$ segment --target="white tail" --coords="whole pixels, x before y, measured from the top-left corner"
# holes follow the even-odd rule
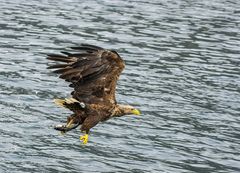
[[[64,107],[66,106],[64,106],[65,100],[63,99],[54,99],[54,103],[59,106]]]

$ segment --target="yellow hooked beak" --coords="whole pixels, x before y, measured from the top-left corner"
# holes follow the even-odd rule
[[[140,115],[142,113],[137,109],[133,109],[132,112],[132,114],[136,115]]]

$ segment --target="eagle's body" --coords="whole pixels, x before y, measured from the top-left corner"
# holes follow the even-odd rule
[[[48,55],[48,60],[63,62],[65,63],[49,66],[50,69],[58,69],[53,72],[60,74],[60,78],[64,79],[69,82],[71,82],[70,87],[74,87],[74,91],[71,94],[73,98],[65,99],[55,99],[55,103],[59,105],[67,108],[74,112],[72,115],[68,117],[66,125],[60,125],[55,127],[55,129],[65,132],[77,127],[77,126],[81,124],[81,131],[85,131],[86,135],[80,138],[87,144],[89,130],[101,121],[104,121],[112,117],[119,117],[128,114],[141,114],[138,110],[129,105],[121,105],[116,103],[115,93],[117,81],[125,66],[124,62],[117,52],[103,49],[103,48],[91,45],[83,44],[81,46],[71,48],[79,52],[75,53],[62,52],[63,54],[52,54]]]

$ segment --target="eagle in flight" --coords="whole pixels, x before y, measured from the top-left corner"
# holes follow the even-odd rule
[[[79,138],[81,139],[85,145],[88,141],[90,129],[99,123],[107,120],[113,117],[119,117],[130,114],[140,115],[140,111],[132,106],[128,105],[118,104],[116,100],[115,93],[117,81],[126,64],[116,51],[111,50],[107,50],[97,46],[86,44],[82,44],[79,46],[70,48],[75,51],[71,53],[67,52],[61,52],[61,54],[49,54],[47,59],[52,61],[61,62],[48,67],[48,69],[54,69],[54,73],[60,74],[59,77],[70,83],[70,87],[74,88],[71,94],[72,98],[56,99],[53,101],[58,105],[67,108],[74,113],[67,118],[66,124],[62,125],[56,125],[54,128],[64,133],[76,128],[81,125],[80,130],[85,134]]]

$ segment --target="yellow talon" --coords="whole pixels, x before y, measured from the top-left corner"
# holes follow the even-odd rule
[[[87,144],[88,142],[88,134],[86,134],[82,136],[81,135],[80,140],[84,141],[83,142],[83,144]]]

